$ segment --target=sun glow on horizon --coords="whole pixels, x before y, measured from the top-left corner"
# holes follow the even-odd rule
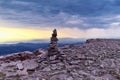
[[[0,43],[12,42],[19,41],[17,42],[22,41],[24,41],[38,39],[49,39],[51,37],[52,31],[51,29],[43,29],[29,28],[25,28],[11,27],[0,27]],[[58,37],[61,38],[72,37],[70,36],[69,35],[69,30],[63,29],[58,29]]]
[[[10,27],[0,27],[0,43],[15,42],[25,41],[37,39],[49,39],[51,36],[53,27],[52,29],[50,28],[44,28],[40,29],[39,27],[39,29],[33,28],[26,28]],[[119,27],[109,27],[111,28],[103,29],[95,28],[83,30],[76,28],[59,28],[57,29],[58,33],[58,38],[77,38],[82,39],[97,38],[119,38],[120,36],[120,34],[118,33],[120,29]]]
[[[40,30],[35,29],[25,28],[18,28],[4,27],[0,27],[0,40],[1,44],[2,42],[17,41],[29,40],[36,39],[43,39],[51,37],[50,36],[50,32],[51,34],[50,30],[42,30],[38,29]]]

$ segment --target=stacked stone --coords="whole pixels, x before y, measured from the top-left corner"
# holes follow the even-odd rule
[[[48,56],[53,56],[58,54],[59,53],[58,48],[58,42],[57,44],[58,40],[57,35],[57,30],[55,29],[54,28],[53,32],[49,46],[48,52]]]

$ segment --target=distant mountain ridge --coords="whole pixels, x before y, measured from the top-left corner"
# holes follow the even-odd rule
[[[0,44],[0,55],[4,55],[18,52],[27,51],[33,51],[39,48],[47,49],[49,45],[49,40],[45,39],[46,40],[41,39],[43,40],[39,39],[41,40],[34,40],[26,42],[23,42],[11,44]],[[76,44],[81,44],[84,42],[79,39],[65,38],[60,38],[59,41],[59,46],[61,46],[69,44],[73,44],[78,45]]]
[[[11,44],[24,43],[49,43],[51,41],[48,39],[33,39],[33,40],[19,41],[13,41],[2,43],[0,43],[0,45]],[[85,39],[73,38],[59,38],[59,43],[72,43],[81,42],[85,41]]]

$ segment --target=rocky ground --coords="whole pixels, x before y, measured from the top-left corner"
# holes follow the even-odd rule
[[[60,54],[61,55],[59,58],[55,59],[54,56],[50,57],[47,57],[47,50],[39,49],[33,52],[28,52],[28,51],[5,56],[1,56],[0,59],[0,80],[120,80],[120,42],[119,40],[115,40],[97,39],[90,39],[92,40],[88,40],[82,45],[66,45],[62,47],[59,48]]]

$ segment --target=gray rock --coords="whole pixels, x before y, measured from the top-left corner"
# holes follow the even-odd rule
[[[38,63],[34,60],[25,60],[24,62],[23,60],[23,65],[26,70],[34,70],[38,67]]]
[[[58,59],[56,52],[58,50],[56,50],[54,55],[47,56],[47,59],[44,58],[44,53],[46,57],[47,51],[43,52],[38,51],[41,53],[38,55],[34,55],[34,57],[30,58],[26,58],[30,56],[31,57],[30,53],[28,52],[25,53],[29,53],[29,55],[24,54],[23,58],[24,56],[25,58],[21,60],[23,61],[19,61],[20,59],[17,59],[17,56],[19,57],[19,56],[15,54],[16,55],[11,55],[6,57],[10,59],[6,59],[4,56],[0,58],[0,76],[4,77],[5,79],[6,80],[17,80],[16,77],[21,80],[119,80],[120,78],[120,41],[108,40],[91,40],[93,41],[88,41],[88,42],[82,45],[70,46],[64,47],[60,47],[60,54],[64,55],[61,59],[63,60]],[[37,60],[40,60],[40,63],[37,62]],[[55,46],[56,45],[52,45],[51,47]],[[51,42],[55,44],[57,43]],[[30,71],[28,74],[28,70]],[[55,37],[54,33],[53,36]],[[21,57],[19,58],[22,58],[22,55]],[[52,39],[53,40],[56,38]],[[14,59],[16,60],[11,60]],[[57,60],[56,58],[57,56]],[[45,59],[42,59],[43,58]],[[8,60],[10,61],[7,61]],[[32,71],[34,72],[31,72]]]
[[[19,70],[23,70],[24,68],[23,63],[22,62],[18,62],[17,65],[16,65]]]
[[[49,67],[45,67],[42,71],[51,71],[51,68],[48,66]]]

